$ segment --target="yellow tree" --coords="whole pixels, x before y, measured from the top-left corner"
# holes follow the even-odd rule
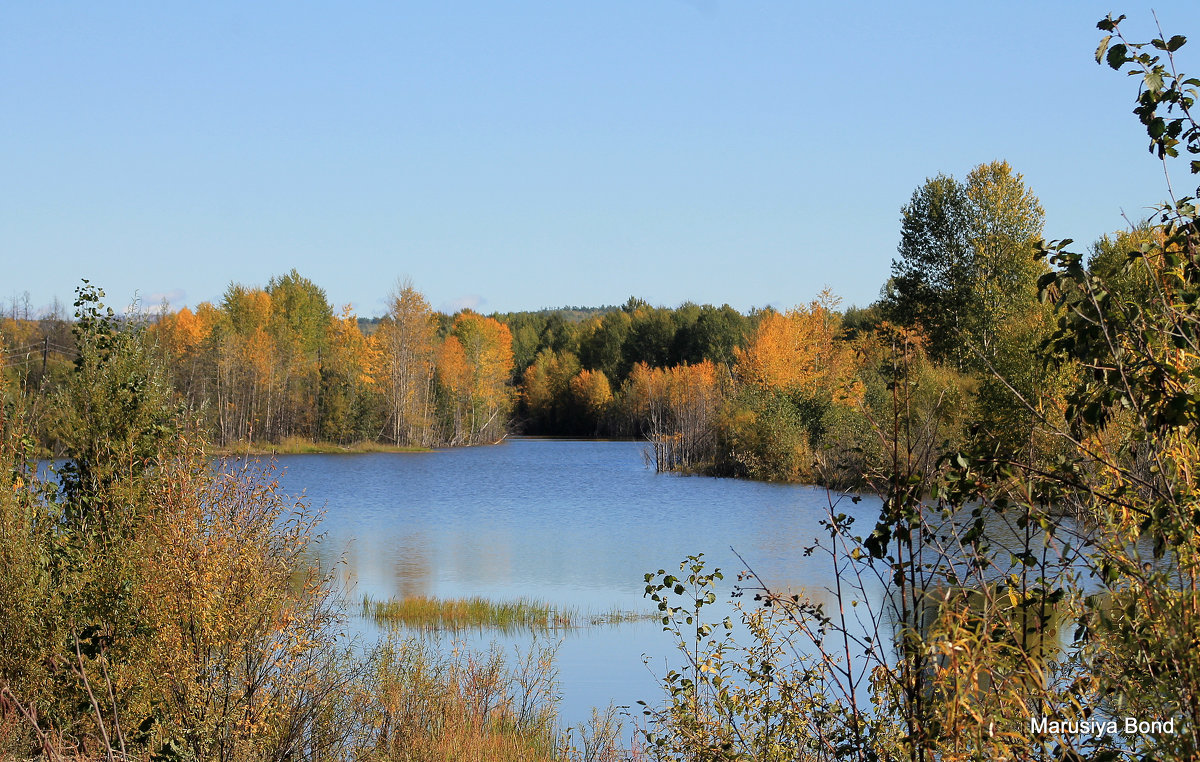
[[[503,435],[512,404],[513,396],[510,381],[513,368],[512,338],[507,326],[491,318],[484,317],[470,311],[464,311],[457,316],[451,332],[460,341],[470,372],[469,441],[473,443],[497,440]]]
[[[149,329],[151,336],[166,356],[166,363],[174,387],[186,400],[190,409],[198,411],[207,400],[208,384],[211,374],[210,354],[212,334],[220,318],[220,313],[211,303],[205,302],[198,306],[195,312],[185,307],[176,312],[165,315]]]
[[[441,405],[446,423],[445,431],[441,435],[441,442],[450,445],[463,444],[469,442],[469,434],[465,427],[468,411],[470,406],[471,372],[463,346],[456,336],[451,335],[439,344],[436,353],[436,378],[441,400]]]
[[[631,433],[654,438],[663,434],[668,430],[667,412],[668,408],[666,371],[661,368],[653,368],[643,362],[637,362],[632,367],[622,387],[621,396],[621,407],[625,423]]]
[[[380,351],[381,375],[387,403],[390,438],[397,444],[431,444],[433,419],[432,406],[437,319],[425,297],[406,281],[398,284],[392,294],[388,314],[381,323],[377,335],[377,345]]]
[[[711,360],[705,360],[699,363],[679,365],[666,371],[667,381],[667,403],[670,418],[673,424],[676,444],[671,454],[672,468],[680,468],[686,471],[693,471],[712,460],[715,429],[715,418],[723,399],[723,393],[717,368]]]
[[[376,385],[377,352],[374,343],[360,331],[356,317],[351,313],[350,305],[346,305],[338,316],[332,318],[328,334],[327,348],[322,358],[321,418],[320,437],[330,441],[348,442],[376,432],[363,429],[361,423]]]
[[[219,431],[222,443],[238,440],[252,440],[256,435],[261,437],[270,431],[272,417],[277,413],[278,405],[274,398],[278,386],[275,372],[278,365],[275,343],[270,331],[271,297],[266,291],[234,284],[229,287],[222,302],[220,320],[215,328],[216,352],[216,385]]]
[[[826,290],[806,307],[798,307],[785,314],[769,313],[761,321],[745,349],[736,352],[738,374],[743,381],[774,389],[810,393],[825,389],[831,397],[849,382],[854,370],[853,352],[847,344],[839,339],[840,315],[834,311],[839,300]]]
[[[581,371],[580,362],[572,352],[557,352],[547,347],[539,352],[534,361],[523,374],[520,394],[527,415],[534,430],[544,433],[562,433],[565,426],[569,426],[567,407],[570,381]]]
[[[584,369],[569,381],[570,395],[575,406],[590,423],[594,431],[598,431],[603,426],[613,399],[610,383],[603,371]]]

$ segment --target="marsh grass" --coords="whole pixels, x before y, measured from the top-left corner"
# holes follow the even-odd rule
[[[381,601],[363,596],[362,615],[382,625],[428,630],[492,629],[503,632],[564,630],[596,626],[611,626],[657,618],[654,614],[614,608],[603,612],[582,612],[573,608],[556,607],[546,602],[525,598],[509,601],[494,601],[480,597],[445,599],[417,596]]]

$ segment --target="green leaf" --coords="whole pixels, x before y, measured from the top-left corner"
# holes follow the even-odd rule
[[[1182,35],[1176,35],[1171,37],[1169,41],[1166,44],[1166,50],[1169,52],[1174,52],[1186,44],[1186,37]]]
[[[1101,62],[1112,38],[1112,34],[1103,37],[1095,53],[1095,59],[1097,63]]]
[[[1128,59],[1126,54],[1128,48],[1123,44],[1118,44],[1113,46],[1108,50],[1106,58],[1108,65],[1115,70],[1119,70]]]

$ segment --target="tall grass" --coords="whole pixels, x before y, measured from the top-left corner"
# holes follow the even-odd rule
[[[561,759],[556,710],[559,697],[553,646],[533,645],[510,665],[497,645],[484,652],[456,649],[448,653],[419,638],[402,639],[392,635],[380,646],[373,659],[374,667],[363,694],[365,736],[358,743],[358,759],[370,762],[453,760],[530,761]]]
[[[546,602],[525,598],[509,601],[494,601],[480,597],[441,599],[422,596],[409,596],[401,599],[375,600],[365,595],[362,604],[362,615],[384,625],[430,630],[492,629],[507,632],[528,630],[545,631],[620,624],[656,618],[654,614],[616,609],[600,612],[584,612],[568,607],[558,607]]]

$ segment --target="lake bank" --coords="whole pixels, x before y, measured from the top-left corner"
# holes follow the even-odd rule
[[[238,442],[225,445],[211,445],[206,449],[210,455],[224,457],[292,455],[313,454],[359,454],[382,453],[424,453],[433,452],[431,448],[416,446],[401,446],[369,441],[363,441],[350,444],[344,444],[292,438],[276,443],[263,442],[257,443]]]

